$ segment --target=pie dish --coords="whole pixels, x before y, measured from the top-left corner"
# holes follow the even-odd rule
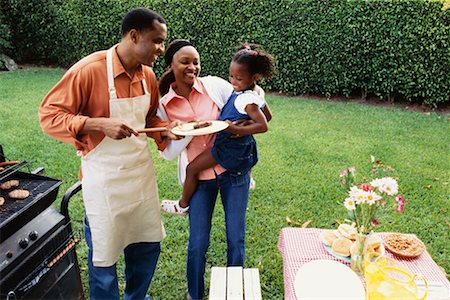
[[[384,239],[385,248],[386,248],[395,255],[406,258],[413,258],[417,257],[423,253],[426,248],[424,243],[413,234],[408,234],[392,233],[385,236]]]
[[[171,130],[174,134],[182,136],[194,136],[205,135],[215,133],[223,130],[228,127],[228,123],[223,121],[215,120],[209,121],[204,121],[184,123],[179,126],[175,127]]]

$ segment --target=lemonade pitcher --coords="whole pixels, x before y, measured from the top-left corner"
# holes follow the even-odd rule
[[[364,274],[367,286],[367,299],[372,300],[377,299],[407,299],[420,300],[426,298],[428,291],[428,283],[422,275],[412,274],[399,265],[399,263],[394,260],[384,256],[380,256],[376,253],[370,253],[366,255],[365,268],[365,274]],[[424,291],[419,293],[419,290],[417,285],[418,281],[422,281],[425,287]]]

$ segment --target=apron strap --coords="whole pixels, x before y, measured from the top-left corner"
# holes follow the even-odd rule
[[[149,94],[147,87],[147,85],[144,77],[142,80],[143,90],[144,88],[144,94]]]
[[[114,49],[114,47],[113,47],[109,49],[108,48],[106,57],[107,69],[108,87],[110,95],[110,99],[117,99],[117,96],[114,84],[113,70],[112,57],[112,52]]]
[[[106,62],[107,64],[107,69],[108,87],[110,95],[110,99],[117,99],[117,95],[116,90],[114,84],[113,70],[112,57],[113,52],[111,51],[114,51],[114,47],[113,47],[107,50]],[[144,77],[142,80],[143,90],[144,88],[144,94],[148,95],[149,94],[146,82]]]

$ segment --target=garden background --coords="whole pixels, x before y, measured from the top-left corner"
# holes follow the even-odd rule
[[[160,12],[168,21],[169,39],[188,38],[197,45],[202,59],[203,75],[212,74],[227,78],[228,65],[236,45],[244,41],[260,43],[277,58],[277,77],[261,84],[268,90],[296,95],[309,94],[326,96],[373,97],[390,102],[399,100],[425,104],[431,107],[444,106],[450,100],[450,14],[442,2],[416,1],[106,1],[30,1],[2,0],[0,19],[0,53],[5,53],[19,62],[66,67],[93,51],[107,48],[120,41],[120,23],[123,15],[130,7],[145,6]],[[258,185],[252,192],[248,209],[247,266],[260,268],[264,299],[283,299],[282,259],[277,249],[280,228],[311,221],[309,227],[334,228],[347,214],[340,203],[345,197],[339,186],[338,174],[341,169],[354,164],[363,174],[370,171],[370,154],[393,166],[407,203],[404,214],[391,214],[381,217],[379,231],[396,231],[416,234],[425,242],[432,258],[450,274],[449,233],[449,148],[450,142],[448,114],[409,112],[393,106],[389,108],[369,106],[346,102],[317,101],[312,99],[270,95],[267,99],[274,113],[269,133],[257,136],[261,159],[253,174]],[[73,149],[44,135],[38,124],[37,108],[45,95],[64,73],[64,68],[34,68],[0,73],[0,141],[10,159],[27,159],[36,167],[45,166],[47,175],[65,180],[60,194],[76,182],[79,161]],[[187,292],[184,273],[188,226],[187,219],[165,217],[164,221],[168,235],[163,244],[163,249],[151,290],[153,299],[182,299]],[[181,190],[176,181],[176,163],[161,160],[151,142],[156,167],[161,198],[176,198]],[[217,205],[207,267],[225,265],[225,244],[222,208]],[[78,195],[70,204],[71,216],[77,236],[82,239],[82,198]],[[86,289],[86,248],[83,240],[77,250]],[[159,59],[154,69],[159,76],[165,67]],[[289,225],[285,217],[295,221]]]

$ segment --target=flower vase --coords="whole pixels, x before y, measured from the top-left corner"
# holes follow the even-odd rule
[[[355,247],[353,252],[352,250],[351,259],[351,269],[356,273],[359,275],[364,275],[364,265],[365,243],[369,236],[369,234],[356,233],[356,239],[354,247]]]

